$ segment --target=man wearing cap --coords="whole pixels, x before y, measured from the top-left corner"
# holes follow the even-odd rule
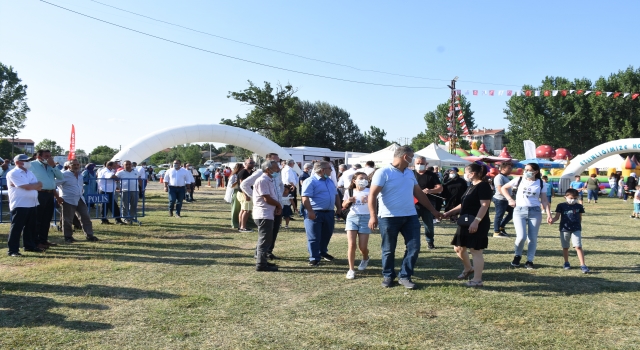
[[[39,248],[46,249],[57,244],[48,241],[49,230],[55,207],[54,200],[57,200],[58,196],[56,189],[56,184],[55,180],[63,180],[64,177],[61,171],[57,168],[49,150],[37,150],[35,155],[36,160],[32,161],[30,170],[42,184],[42,188],[38,191],[38,200],[36,225],[37,243]]]
[[[16,167],[8,172],[6,176],[7,181],[11,219],[11,226],[8,241],[8,255],[12,257],[17,257],[21,256],[19,250],[20,236],[22,233],[23,239],[24,251],[41,252],[45,250],[37,247],[36,224],[36,217],[38,202],[38,192],[43,186],[29,169],[31,164],[27,155],[21,154],[15,157],[14,160]]]
[[[57,182],[61,192],[60,201],[62,205],[63,230],[65,243],[73,243],[77,241],[73,237],[73,226],[74,216],[77,216],[88,241],[98,241],[98,238],[93,235],[93,230],[88,208],[83,198],[83,178],[80,174],[80,163],[75,159],[70,161],[70,169],[62,172],[65,180]]]

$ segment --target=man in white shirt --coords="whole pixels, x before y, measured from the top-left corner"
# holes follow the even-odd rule
[[[80,174],[80,164],[76,159],[70,161],[70,169],[62,172],[64,180],[56,182],[60,191],[60,199],[62,206],[62,213],[64,238],[66,243],[72,243],[77,241],[73,237],[73,224],[74,216],[77,216],[88,241],[98,241],[98,238],[94,236],[91,219],[89,215],[89,210],[83,198],[83,178]]]
[[[98,181],[98,186],[101,194],[106,194],[108,197],[108,202],[102,204],[102,213],[101,224],[112,224],[108,221],[107,212],[111,211],[116,220],[116,224],[125,224],[122,220],[116,192],[117,182],[118,177],[115,174],[114,168],[117,164],[115,162],[109,161],[101,172]]]
[[[357,170],[354,164],[352,167],[342,173],[342,174],[338,180],[338,188],[341,189],[348,188],[350,185],[353,177]]]
[[[21,233],[23,237],[24,250],[34,252],[43,252],[44,250],[37,247],[36,224],[36,208],[38,204],[38,192],[42,187],[42,182],[39,182],[33,173],[28,170],[31,165],[28,161],[29,157],[23,153],[14,157],[15,167],[6,173],[11,219],[11,226],[8,241],[8,255],[12,257],[18,257],[22,255],[19,251],[20,239]]]
[[[293,200],[293,212],[294,214],[298,211],[297,206],[297,193],[296,189],[298,185],[299,181],[299,177],[294,169],[295,165],[295,161],[292,159],[290,159],[282,170],[282,181],[283,185],[286,184],[292,185],[294,190],[290,193]]]
[[[173,167],[165,172],[164,177],[165,192],[168,192],[169,196],[169,212],[170,216],[174,216],[174,205],[176,209],[176,214],[175,216],[179,218],[181,213],[182,203],[184,199],[186,190],[186,186],[190,186],[191,182],[190,172],[181,167],[181,160],[174,160]]]
[[[255,171],[247,178],[240,183],[241,190],[248,196],[253,197],[253,191],[252,187],[260,176],[262,176],[263,170],[260,169]],[[273,253],[273,251],[282,220],[281,211],[278,215],[274,215],[273,238],[271,245],[267,248],[267,257],[272,260],[275,259],[279,259]],[[277,198],[275,198],[279,203],[283,202],[284,185],[281,178],[277,177],[278,178],[273,178],[276,191]],[[277,153],[269,153],[264,157],[268,160],[279,162],[281,161]]]
[[[124,160],[124,169],[117,172],[116,177],[120,180],[122,195],[123,216],[125,219],[125,223],[132,222],[137,222],[137,206],[139,197],[138,195],[138,191],[142,184],[142,179],[140,174],[135,168],[134,170],[132,163],[128,160]]]
[[[362,169],[362,173],[363,171],[368,176],[375,171],[375,163],[372,161],[368,161],[365,163],[365,167]]]

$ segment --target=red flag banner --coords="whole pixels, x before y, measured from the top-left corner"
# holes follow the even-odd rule
[[[547,97],[551,96],[550,95],[550,91],[549,90],[545,90],[544,92],[544,96]]]
[[[508,96],[512,96],[512,90],[507,90],[506,95]]]
[[[489,93],[490,96],[494,96],[495,91],[494,90],[490,90]]]
[[[640,97],[640,94],[639,93],[636,93],[632,94],[632,100],[636,99],[639,95]]]
[[[531,96],[532,94],[531,90],[526,90],[525,92],[525,96]]]
[[[478,95],[478,90],[473,90],[473,95],[476,96]]]
[[[75,144],[75,128],[73,124],[72,125],[70,141],[70,145],[69,149],[68,160],[72,160],[75,159],[75,149],[76,151]]]
[[[581,95],[583,92],[583,90],[577,90],[576,94],[579,95]]]
[[[561,92],[562,96],[567,96],[567,90],[562,90]]]
[[[600,91],[596,91],[595,95],[598,96],[599,96],[603,93]]]
[[[619,92],[615,92],[613,96],[613,98],[617,98],[621,93]]]

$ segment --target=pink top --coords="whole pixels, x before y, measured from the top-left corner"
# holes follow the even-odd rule
[[[276,206],[267,203],[262,196],[268,195],[277,202],[278,198],[276,191],[274,181],[268,174],[264,173],[255,181],[253,188],[253,219],[263,219],[274,220],[274,214]]]

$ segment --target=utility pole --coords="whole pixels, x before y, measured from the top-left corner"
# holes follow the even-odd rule
[[[209,155],[210,155],[209,159],[211,162],[212,158],[212,154],[211,154],[212,152],[211,143],[209,143]]]
[[[447,121],[447,128],[449,136],[449,153],[454,154],[458,147],[458,143],[456,129],[457,129],[455,103],[456,93],[455,86],[458,79],[458,75],[455,78],[451,80],[451,84],[447,86],[451,89],[450,106]]]

